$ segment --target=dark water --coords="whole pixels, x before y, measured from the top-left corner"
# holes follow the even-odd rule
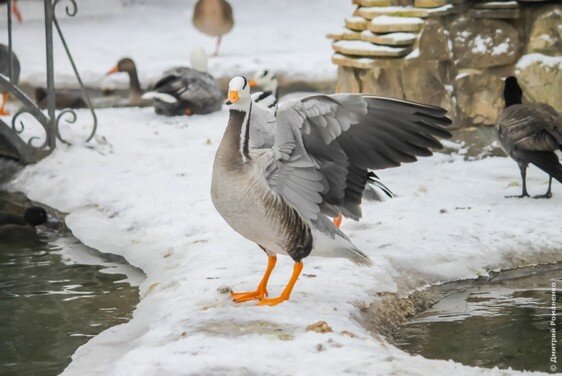
[[[77,348],[105,329],[128,321],[135,306],[138,302],[138,288],[130,285],[124,272],[135,282],[142,280],[142,273],[120,261],[110,261],[98,252],[84,246],[72,237],[53,230],[43,230],[38,241],[10,245],[0,244],[0,375],[57,375],[69,364],[71,356]]]
[[[397,334],[394,338],[398,347],[410,353],[418,354],[431,359],[450,359],[470,366],[507,368],[537,371],[552,372],[562,367],[562,277],[562,264],[548,270],[514,278],[502,278],[454,293],[441,300],[430,309],[412,318]],[[551,361],[552,337],[558,342],[555,351],[557,358],[555,363]],[[555,308],[555,325],[551,325],[553,304]],[[552,290],[552,283],[556,285],[554,294]]]

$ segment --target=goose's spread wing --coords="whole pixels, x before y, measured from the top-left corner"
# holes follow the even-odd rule
[[[509,107],[503,111],[498,121],[498,125],[503,136],[519,148],[524,150],[535,151],[551,151],[559,149],[562,144],[562,117],[551,107],[545,104],[540,104],[536,105],[518,105]]]
[[[360,205],[362,193],[369,178],[369,169],[380,169],[397,166],[404,162],[416,161],[416,156],[427,156],[432,154],[430,148],[442,148],[436,137],[451,137],[450,133],[443,127],[451,124],[444,109],[395,99],[347,94],[321,95],[282,103],[278,112],[277,121],[276,142],[273,149],[275,156],[268,169],[267,179],[270,187],[297,209],[302,216],[310,220],[315,220],[320,212],[334,216],[339,212],[350,218],[357,219],[361,217]]]
[[[250,124],[250,147],[255,149],[260,148],[271,148],[275,144],[276,122],[274,114],[260,106],[254,101],[251,110],[250,117],[251,115]]]

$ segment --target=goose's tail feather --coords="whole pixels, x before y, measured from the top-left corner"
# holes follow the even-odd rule
[[[313,225],[312,233],[313,235],[313,248],[310,256],[328,257],[331,258],[345,258],[357,265],[364,266],[372,266],[373,264],[367,255],[357,248],[345,234],[335,227],[331,221],[326,218],[319,218]]]
[[[561,183],[562,183],[562,165],[558,159],[558,156],[553,152],[525,151],[523,155],[525,159],[545,172],[550,175]]]

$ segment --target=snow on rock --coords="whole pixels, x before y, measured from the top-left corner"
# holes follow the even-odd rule
[[[522,56],[519,60],[516,65],[516,69],[520,70],[524,69],[529,66],[535,64],[539,64],[551,68],[562,70],[562,56],[551,56],[545,55],[538,53],[532,53],[534,54],[529,54]]]
[[[373,268],[359,268],[343,259],[306,258],[303,272],[290,301],[275,307],[257,307],[254,302],[234,304],[227,293],[228,289],[243,290],[255,288],[267,261],[261,250],[232,231],[214,210],[209,191],[213,157],[228,118],[226,110],[206,116],[166,118],[156,116],[151,109],[109,109],[98,111],[100,143],[60,145],[52,155],[22,171],[8,189],[23,191],[31,198],[68,213],[66,221],[75,236],[91,247],[124,256],[132,265],[142,268],[147,277],[140,287],[141,300],[130,322],[108,329],[77,350],[63,375],[192,375],[283,374],[420,375],[420,370],[433,375],[503,375],[506,371],[471,368],[449,361],[430,360],[404,353],[377,336],[373,336],[355,320],[359,313],[356,303],[370,301],[378,292],[406,292],[426,284],[479,276],[493,269],[561,260],[559,218],[562,188],[555,183],[551,200],[508,200],[503,195],[519,193],[511,183],[520,180],[516,163],[506,158],[491,158],[467,163],[458,156],[439,155],[378,173],[398,197],[379,204],[365,204],[362,222],[344,221],[343,229],[374,262]],[[290,274],[293,262],[281,257],[270,284],[270,294],[279,294]],[[531,193],[546,191],[547,176],[531,167],[527,178]],[[79,122],[66,130],[78,137],[88,133],[87,112],[78,111]],[[318,333],[305,328],[324,320],[333,332]]]
[[[64,9],[68,4],[61,1],[57,8],[59,22],[86,85],[98,88],[108,70],[112,68],[121,57],[130,56],[137,62],[141,84],[146,87],[154,83],[166,69],[180,65],[188,66],[191,50],[202,45],[209,54],[213,52],[216,39],[205,35],[193,27],[191,20],[195,0],[123,1],[115,0],[78,1],[78,14],[74,17],[65,16]],[[290,0],[279,2],[269,2],[266,7],[261,0],[232,0],[235,22],[234,30],[223,37],[220,55],[209,59],[209,71],[217,78],[230,78],[239,74],[251,75],[257,70],[263,68],[270,69],[292,80],[336,80],[336,67],[330,63],[331,52],[330,43],[324,37],[336,25],[341,24],[341,15],[353,12],[351,3],[339,0],[307,0],[307,12],[301,10],[301,0]],[[21,82],[33,85],[45,85],[45,74],[43,6],[41,1],[24,1],[19,4],[24,18],[24,23],[14,23],[13,28],[14,49],[22,64]],[[56,83],[59,87],[78,86],[60,42],[55,34],[55,63]],[[123,72],[114,76],[120,87],[125,87],[128,80]],[[0,12],[0,23],[6,25],[5,12]],[[0,41],[6,44],[7,34],[1,33]]]

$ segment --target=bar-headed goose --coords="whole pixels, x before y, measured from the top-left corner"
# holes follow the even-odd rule
[[[203,48],[198,48],[193,50],[190,57],[191,63],[191,67],[177,67],[164,72],[163,76],[155,83],[153,90],[142,95],[144,99],[152,99],[156,113],[169,116],[200,114],[207,114],[220,110],[223,102],[223,96],[217,82],[211,75],[207,73],[207,57]]]
[[[250,96],[249,82],[243,77],[236,77],[230,81],[228,95],[229,121],[214,160],[211,190],[212,200],[218,212],[232,228],[244,237],[258,244],[268,256],[267,269],[256,290],[242,293],[231,293],[235,301],[260,299],[259,305],[275,305],[288,299],[303,268],[302,260],[310,255],[346,258],[357,264],[368,265],[372,262],[327,217],[339,214],[357,220],[361,217],[361,200],[368,170],[398,166],[403,162],[414,162],[417,156],[431,156],[430,148],[442,147],[436,137],[451,137],[445,127],[451,123],[443,109],[395,99],[349,94],[319,95],[282,103],[276,117],[254,104]],[[267,282],[277,259],[276,254],[286,254],[294,260],[294,271],[287,285],[279,297],[267,299]],[[255,150],[250,149],[252,128],[261,125],[252,123],[257,119],[268,120],[276,123],[275,145],[271,148]]]
[[[526,170],[529,164],[535,165],[549,175],[549,183],[547,193],[533,197],[538,198],[548,198],[552,197],[551,186],[553,177],[562,183],[562,167],[556,154],[555,150],[562,150],[562,116],[546,103],[528,104],[522,104],[522,91],[515,77],[509,77],[505,79],[504,93],[505,107],[498,120],[495,127],[498,140],[503,150],[519,164],[522,181],[522,195],[506,197],[529,197],[526,187]]]

